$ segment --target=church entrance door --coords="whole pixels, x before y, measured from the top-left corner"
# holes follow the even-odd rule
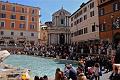
[[[60,36],[59,42],[60,44],[64,44],[65,42],[65,36],[62,32],[59,36]]]

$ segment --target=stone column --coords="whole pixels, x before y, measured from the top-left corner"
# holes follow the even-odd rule
[[[65,43],[67,43],[67,37],[65,32],[64,36],[65,34]]]
[[[57,27],[58,25],[57,23],[58,19],[57,21],[58,17],[56,16],[55,15],[55,19],[56,23],[55,21],[56,25]]]
[[[48,40],[50,46],[51,42],[51,34],[48,35],[48,38],[49,42]]]
[[[66,17],[66,27],[67,25],[67,15]]]
[[[57,26],[57,16],[55,16],[55,26]]]
[[[49,43],[50,45],[49,41],[50,42],[49,38],[50,38],[48,33],[48,45]]]
[[[56,40],[54,41],[56,41],[55,44],[59,43],[58,42],[58,37],[56,32],[55,37]]]
[[[57,42],[59,45],[59,34],[57,34]]]
[[[68,19],[68,27],[69,25],[69,17]]]
[[[66,42],[68,45],[68,34],[66,34],[67,41]]]
[[[70,34],[68,34],[68,44],[70,44]]]

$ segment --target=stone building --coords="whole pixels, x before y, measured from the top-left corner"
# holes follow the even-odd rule
[[[78,10],[77,10],[70,16],[70,20],[71,30],[70,28],[71,34],[71,42],[73,43],[77,43],[87,41],[93,41],[93,42],[97,40],[99,40],[99,23],[98,19],[99,21],[98,16],[98,5],[97,0],[90,0],[86,3],[83,3]]]
[[[52,26],[50,22],[50,26],[47,22],[47,25],[49,25],[48,30],[48,42],[49,46],[51,44],[56,44],[54,45],[59,44],[70,44],[70,32],[69,27],[70,29],[69,24],[69,18],[71,14],[62,7],[61,9],[54,13],[53,12],[52,19]]]
[[[3,44],[8,45],[16,45],[14,44],[22,45],[28,43],[30,43],[32,45],[37,44],[38,40],[38,34],[39,22],[40,8],[36,7],[29,6],[16,3],[11,3],[7,1],[8,2],[0,1],[0,44],[5,45]]]
[[[99,12],[99,20],[100,26],[99,24],[100,30],[100,38],[101,40],[111,42],[118,43],[119,40],[120,42],[120,0],[98,0],[99,6],[98,4]]]
[[[45,24],[41,24],[40,27],[40,34],[39,43],[42,45],[46,45],[48,41],[48,35],[47,26]]]

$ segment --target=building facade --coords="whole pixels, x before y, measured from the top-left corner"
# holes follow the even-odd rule
[[[98,0],[99,6],[98,5],[99,9],[99,20],[100,26],[99,24],[100,30],[100,38],[105,41],[111,42],[112,43],[113,42],[118,43],[119,40],[120,42],[120,0]]]
[[[43,24],[41,24],[40,29],[40,37],[39,41],[41,45],[47,45],[48,41],[48,34],[47,25]]]
[[[13,3],[0,1],[0,44],[17,44],[19,45],[29,43],[33,45],[37,43],[38,41],[38,36],[39,22],[40,8],[36,7],[28,6],[16,3]]]
[[[51,26],[51,22],[48,28],[48,42],[49,46],[51,44],[70,44],[70,32],[69,27],[70,29],[69,24],[69,18],[71,14],[62,7],[61,9],[54,13],[53,12],[52,19],[52,24]]]
[[[86,3],[83,3],[78,10],[73,13],[70,17],[70,21],[71,29],[70,28],[71,34],[71,39],[72,43],[76,43],[85,41],[94,40],[92,41],[100,39],[99,38],[99,28],[98,24],[99,26],[98,11],[98,4],[97,0],[90,0]]]

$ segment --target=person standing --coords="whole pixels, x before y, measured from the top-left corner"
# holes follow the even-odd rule
[[[57,68],[56,71],[55,76],[55,80],[63,80],[64,76],[63,77],[63,72],[59,69],[61,68]]]
[[[100,80],[101,70],[100,72],[100,67],[99,63],[95,63],[94,68],[94,74],[95,80]]]
[[[69,79],[76,80],[77,80],[77,74],[75,70],[73,69],[71,65],[68,67],[66,68],[69,69]]]

